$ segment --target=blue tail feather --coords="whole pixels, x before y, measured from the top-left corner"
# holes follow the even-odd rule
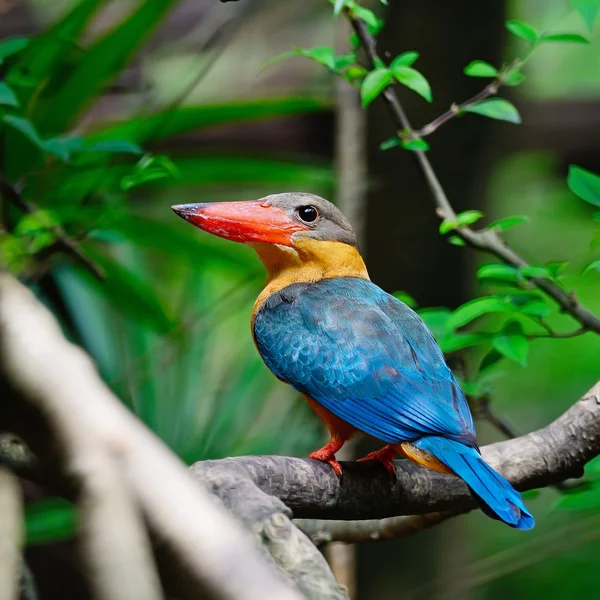
[[[424,437],[413,443],[416,447],[433,455],[447,466],[465,481],[484,513],[491,517],[502,521],[514,528],[525,530],[534,527],[534,519],[524,505],[520,495],[511,484],[489,466],[483,459],[475,447],[466,445],[457,441],[441,437]]]

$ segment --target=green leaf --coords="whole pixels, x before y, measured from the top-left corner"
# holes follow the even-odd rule
[[[594,235],[590,244],[590,248],[593,250],[597,249],[600,245],[600,230],[597,230]]]
[[[467,105],[460,110],[466,112],[474,113],[494,119],[506,121],[517,124],[521,123],[521,119],[517,109],[513,104],[506,100],[501,98],[490,98],[472,105]]]
[[[442,352],[447,353],[454,352],[479,345],[490,341],[491,335],[483,332],[475,332],[473,333],[457,333],[440,340],[440,345]]]
[[[428,151],[430,147],[428,143],[424,140],[419,138],[407,140],[401,140],[400,143],[403,148],[407,150],[416,151]]]
[[[19,107],[19,101],[18,99],[10,87],[6,84],[0,81],[0,105],[5,105],[15,107]]]
[[[552,278],[552,274],[550,270],[546,267],[531,265],[527,265],[529,266],[522,267],[518,269],[519,275],[529,278]]]
[[[504,358],[502,354],[493,348],[492,350],[485,355],[480,364],[479,369],[479,373],[482,374],[486,371],[492,369]]]
[[[506,230],[515,226],[519,224],[524,223],[529,221],[529,217],[520,215],[521,216],[516,216],[506,217],[495,221],[486,227],[490,230],[496,230],[501,231]]]
[[[375,35],[383,25],[383,22],[379,19],[376,16],[371,10],[360,6],[354,2],[350,2],[349,6],[351,9],[353,16],[360,19],[364,21],[368,27],[371,34]]]
[[[30,43],[30,38],[18,37],[16,38],[11,38],[4,40],[0,43],[0,63],[5,59],[18,53],[25,49]]]
[[[488,264],[481,266],[477,272],[478,279],[483,280],[489,279],[498,280],[511,283],[517,283],[518,271],[516,268],[505,264]]]
[[[446,337],[448,330],[448,324],[451,314],[450,309],[444,307],[438,308],[430,307],[418,310],[418,314],[420,317],[438,340]]]
[[[468,226],[478,221],[484,216],[482,212],[477,210],[467,210],[456,215],[456,219],[459,226]]]
[[[590,32],[592,31],[595,19],[600,9],[600,0],[570,0],[570,3],[573,9],[579,13],[583,18]]]
[[[309,49],[297,49],[298,54],[308,58],[320,64],[333,71],[336,71],[336,65],[335,54],[333,48],[328,46],[322,46]]]
[[[534,45],[538,41],[540,34],[535,28],[521,21],[515,20],[508,20],[505,24],[509,32],[518,37]]]
[[[362,106],[366,108],[392,81],[392,75],[388,69],[380,68],[372,71],[366,76],[361,86],[361,94]]]
[[[466,246],[466,242],[461,238],[458,236],[451,236],[448,238],[448,242],[453,245],[457,246],[462,247]]]
[[[592,214],[592,217],[595,222],[596,221],[600,222],[600,212],[596,212]]]
[[[415,92],[424,98],[429,102],[432,102],[432,95],[430,86],[426,78],[418,71],[411,67],[403,66],[398,66],[390,70],[397,81]]]
[[[402,66],[409,67],[419,58],[420,54],[415,51],[407,51],[395,57],[392,61],[390,65],[390,70],[394,71],[393,70],[397,68]]]
[[[501,75],[501,79],[504,83],[506,85],[510,87],[515,87],[521,84],[525,80],[525,76],[521,71],[519,66],[510,68],[510,69]]]
[[[25,522],[26,536],[25,541],[27,545],[34,545],[66,540],[73,538],[77,532],[77,522],[75,509],[72,504],[61,498],[48,498],[27,504],[25,512]]]
[[[499,75],[499,71],[495,67],[488,63],[484,61],[479,60],[475,60],[465,67],[463,72],[467,75],[473,77],[490,77],[494,78]]]
[[[415,299],[409,294],[403,291],[398,291],[393,293],[393,296],[411,308],[415,309],[418,305]]]
[[[549,306],[542,300],[534,300],[530,302],[519,308],[519,312],[528,316],[534,317],[541,318],[548,316],[552,312]]]
[[[501,298],[492,296],[488,296],[474,299],[468,302],[459,307],[453,312],[448,321],[448,327],[453,330],[464,326],[476,319],[490,313],[507,312],[514,312],[514,307],[508,302]]]
[[[379,145],[380,150],[384,151],[401,145],[401,140],[396,136],[395,136],[383,142]]]
[[[600,176],[578,166],[570,164],[569,169],[567,183],[572,192],[585,201],[595,206],[600,206]]]
[[[442,236],[449,232],[455,230],[458,226],[458,221],[451,219],[444,219],[439,227],[439,232]]]
[[[526,366],[529,346],[521,326],[518,322],[513,321],[506,326],[501,334],[493,339],[492,344],[493,348],[505,357],[518,363],[523,366]]]
[[[43,150],[44,142],[40,137],[34,125],[27,119],[13,115],[4,115],[2,119],[5,123],[20,133],[38,148]]]
[[[90,145],[85,148],[85,151],[90,152],[124,153],[138,155],[143,154],[143,149],[138,145],[126,140],[108,140],[102,141]]]
[[[581,35],[573,33],[551,33],[547,34],[543,34],[540,41],[547,42],[579,43],[580,44],[590,44],[590,40]]]
[[[349,0],[335,0],[334,11],[334,15],[337,16],[339,15],[344,7],[348,1]]]
[[[90,143],[106,140],[119,139],[141,144],[151,139],[158,140],[183,133],[215,126],[231,125],[244,122],[326,110],[329,106],[321,100],[308,97],[275,97],[248,101],[174,108],[145,116],[134,118],[122,123],[106,125],[100,130],[86,137]]]
[[[40,131],[53,132],[64,132],[78,117],[82,110],[87,107],[114,77],[131,61],[137,50],[171,9],[177,4],[177,0],[148,0],[135,6],[124,20],[93,44],[76,64],[69,76],[45,102],[43,117],[38,122]]]
[[[586,265],[582,272],[582,276],[593,270],[599,271],[600,273],[600,259],[598,259],[593,261]]]
[[[567,261],[550,261],[545,264],[545,266],[548,270],[553,278],[560,278],[561,274],[566,268],[570,263]]]

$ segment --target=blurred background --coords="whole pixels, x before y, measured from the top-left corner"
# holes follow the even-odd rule
[[[268,64],[293,45],[305,48],[330,45],[347,52],[348,29],[324,0],[247,0],[222,4],[216,0],[0,0],[0,40],[39,35],[22,53],[0,65],[2,76],[29,101],[27,113],[55,160],[36,159],[36,140],[21,127],[6,127],[0,157],[3,177],[21,187],[32,209],[27,220],[18,214],[10,243],[38,243],[47,219],[57,219],[69,235],[85,237],[80,248],[102,268],[107,278],[100,280],[69,256],[54,258],[42,267],[28,263],[22,246],[12,248],[11,260],[60,319],[66,334],[92,354],[105,380],[128,406],[186,462],[245,454],[306,455],[323,443],[325,432],[306,405],[267,371],[254,349],[249,330],[250,311],[265,276],[251,250],[204,235],[178,219],[169,209],[172,204],[257,198],[283,191],[307,191],[338,202],[356,226],[372,279],[389,292],[405,291],[422,307],[456,307],[480,293],[474,273],[485,259],[440,237],[432,200],[409,151],[378,149],[394,132],[385,106],[378,100],[364,113],[355,90],[313,62],[299,57]],[[527,63],[525,84],[507,93],[524,118],[520,127],[471,115],[450,122],[431,138],[430,158],[457,211],[479,208],[490,220],[517,214],[531,219],[506,234],[513,248],[533,262],[569,261],[564,281],[590,310],[600,312],[597,274],[579,274],[590,258],[591,207],[575,200],[565,183],[569,164],[600,172],[600,27],[595,27],[592,45],[547,45]],[[526,496],[538,524],[531,534],[518,533],[475,512],[406,539],[360,545],[355,567],[356,599],[460,598],[469,599],[595,597],[600,537],[596,506],[568,510],[557,506],[561,493],[553,488]],[[505,19],[522,19],[539,27],[585,32],[583,22],[564,0],[490,2],[389,1],[389,6],[375,5],[387,21],[379,37],[383,56],[418,49],[420,71],[430,80],[434,101],[431,105],[404,87],[398,92],[413,123],[418,127],[481,90],[482,81],[462,75],[463,67],[476,58],[498,65],[519,54],[519,42],[506,34]],[[503,360],[488,385],[493,408],[522,433],[538,428],[560,415],[599,378],[600,339],[592,333],[572,339],[537,341],[531,345],[527,367]],[[71,556],[72,519],[58,500],[36,498],[33,491],[28,518],[28,559],[43,597],[86,598],[86,590]],[[487,422],[477,424],[482,445],[502,438]],[[556,314],[547,319],[559,328],[568,317]],[[77,154],[81,138],[93,153]]]

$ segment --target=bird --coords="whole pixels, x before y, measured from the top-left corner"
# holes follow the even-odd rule
[[[473,419],[466,399],[431,332],[414,310],[372,282],[358,248],[356,235],[341,211],[328,201],[308,192],[273,194],[257,200],[176,205],[171,208],[179,216],[209,234],[251,246],[267,269],[267,281],[254,306],[251,319],[252,336],[262,359],[275,376],[302,394],[329,431],[330,441],[308,457],[329,464],[341,478],[341,466],[334,456],[346,441],[361,432],[385,445],[364,457],[360,461],[378,461],[393,475],[393,460],[398,454],[432,470],[461,477],[485,514],[521,531],[534,527],[534,519],[511,484],[484,461],[477,444]]]

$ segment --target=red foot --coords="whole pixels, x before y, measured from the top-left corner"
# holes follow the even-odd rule
[[[308,458],[316,460],[330,464],[339,479],[342,477],[342,468],[338,461],[335,460],[335,453],[340,450],[344,443],[344,440],[339,438],[331,438],[329,442],[322,448],[311,453]]]
[[[381,463],[389,474],[394,478],[396,477],[394,467],[392,462],[397,453],[398,453],[396,449],[393,445],[386,445],[385,447],[377,451],[372,452],[367,455],[356,462],[377,461]]]

